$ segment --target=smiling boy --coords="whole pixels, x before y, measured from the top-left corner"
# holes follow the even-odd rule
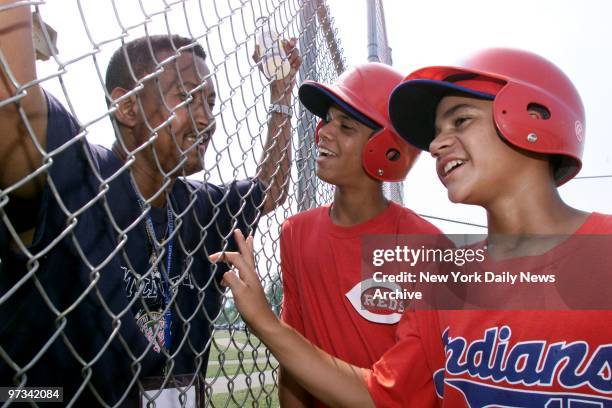
[[[503,267],[528,258],[545,270],[551,261],[562,272],[579,272],[584,277],[591,275],[591,261],[599,257],[609,260],[595,285],[603,289],[604,300],[610,298],[609,258],[601,236],[612,233],[612,216],[574,210],[560,199],[557,187],[572,178],[580,169],[584,135],[584,110],[577,90],[561,70],[540,56],[520,50],[493,49],[479,52],[457,67],[431,67],[416,71],[394,90],[390,102],[390,118],[401,136],[422,150],[429,150],[437,161],[437,171],[452,201],[483,206],[487,212],[489,234],[486,247],[494,265]],[[396,343],[370,368],[363,369],[327,355],[279,321],[267,310],[252,259],[252,237],[245,241],[236,233],[241,252],[224,256],[240,270],[240,277],[233,272],[225,273],[225,282],[232,288],[239,312],[282,364],[304,388],[331,406],[427,407],[482,407],[493,406],[520,407],[611,406],[612,311],[600,304],[592,308],[536,309],[525,303],[525,310],[504,309],[504,299],[498,299],[496,310],[418,310],[405,313],[398,326]],[[582,258],[566,251],[569,243],[581,243],[585,235],[600,235],[594,256]],[[553,238],[553,246],[532,246],[528,237],[540,234]],[[580,295],[575,285],[568,288],[558,287],[558,295]],[[581,252],[589,254],[592,248],[579,246]]]
[[[370,367],[394,342],[394,334],[404,305],[402,301],[393,303],[364,301],[369,287],[367,277],[361,275],[362,242],[365,237],[380,234],[438,234],[439,230],[410,210],[386,199],[383,194],[382,181],[402,181],[417,157],[417,151],[400,139],[390,125],[388,115],[388,98],[393,88],[401,82],[402,75],[390,67],[376,62],[350,68],[333,85],[308,81],[300,87],[299,96],[303,105],[321,119],[314,135],[319,154],[316,160],[316,172],[320,179],[335,186],[333,202],[289,218],[282,226],[281,245],[281,264],[284,289],[282,319],[316,345],[333,355],[360,367]],[[318,405],[281,367],[280,398],[284,405],[292,407]]]

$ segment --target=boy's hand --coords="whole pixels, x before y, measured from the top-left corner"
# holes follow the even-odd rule
[[[253,245],[253,237],[249,236],[246,240],[240,230],[237,229],[233,232],[240,252],[233,252],[217,253],[213,254],[209,257],[212,262],[224,261],[229,263],[239,272],[229,271],[224,274],[222,284],[229,287],[233,294],[236,307],[243,319],[250,327],[255,334],[268,325],[278,324],[279,322],[269,306],[262,286],[259,277],[256,272]]]

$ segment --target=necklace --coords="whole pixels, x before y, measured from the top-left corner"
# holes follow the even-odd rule
[[[173,248],[174,216],[168,199],[166,203],[166,209],[167,222],[166,229],[168,236],[166,254],[166,266],[165,270],[158,268],[158,257],[161,253],[163,249],[163,245],[158,242],[155,231],[150,211],[144,201],[140,198],[138,189],[134,182],[132,177],[130,177],[131,185],[137,195],[138,204],[142,213],[146,212],[145,229],[148,240],[150,256],[150,261],[153,271],[153,280],[156,276],[160,276],[162,297],[163,301],[161,311],[147,313],[143,316],[137,315],[137,323],[145,335],[150,341],[154,336],[158,338],[155,344],[159,344],[169,351],[171,344],[171,332],[172,312],[170,306],[171,301],[169,276],[171,271]],[[158,327],[161,322],[163,325],[163,338],[159,338],[159,329]],[[159,346],[153,348],[159,352]],[[163,321],[160,317],[163,310]]]

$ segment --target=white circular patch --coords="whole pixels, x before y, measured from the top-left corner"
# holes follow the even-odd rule
[[[378,282],[371,278],[359,282],[348,292],[345,295],[357,313],[370,322],[393,325],[398,323],[404,310],[402,305],[401,311],[396,309],[400,302],[392,300],[384,304],[380,303],[376,305],[370,305],[389,309],[392,313],[379,313],[368,310],[363,302],[362,295],[369,289],[377,287],[386,288],[390,290],[401,290],[401,286],[395,283],[385,282]],[[395,303],[395,305],[391,305],[388,303]],[[370,299],[371,303],[374,300]]]
[[[575,122],[575,131],[576,137],[579,142],[583,142],[584,127],[581,121],[577,120]]]

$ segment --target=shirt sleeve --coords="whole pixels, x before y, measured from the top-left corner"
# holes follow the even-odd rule
[[[45,150],[52,158],[48,163],[48,180],[43,191],[35,235],[32,246],[36,250],[56,238],[65,227],[66,219],[63,208],[71,212],[79,211],[97,192],[88,190],[83,186],[90,186],[92,170],[85,153],[89,149],[89,145],[85,138],[77,138],[80,128],[77,121],[55,97],[45,91],[48,108],[48,115],[47,134]]]
[[[292,235],[291,221],[289,220],[284,222],[281,228],[280,245],[281,272],[283,287],[283,295],[281,317],[283,321],[295,329],[303,335],[304,333],[304,328],[298,292],[298,286],[296,281],[295,270],[293,261],[294,255],[292,249],[293,238]]]
[[[223,197],[217,208],[219,212],[216,219],[216,224],[219,230],[222,239],[227,238],[228,246],[227,250],[236,252],[237,248],[232,232],[236,229],[240,229],[245,237],[256,232],[261,213],[264,196],[264,188],[258,179],[246,179],[232,182],[222,188]]]
[[[404,313],[396,333],[397,342],[373,365],[372,369],[363,371],[365,383],[376,406],[387,407],[410,407],[414,406],[433,407],[442,404],[436,392],[434,374],[442,375],[444,357],[441,340],[436,334],[437,320],[436,311],[416,311],[412,310]],[[429,332],[423,332],[423,325],[428,326]]]

